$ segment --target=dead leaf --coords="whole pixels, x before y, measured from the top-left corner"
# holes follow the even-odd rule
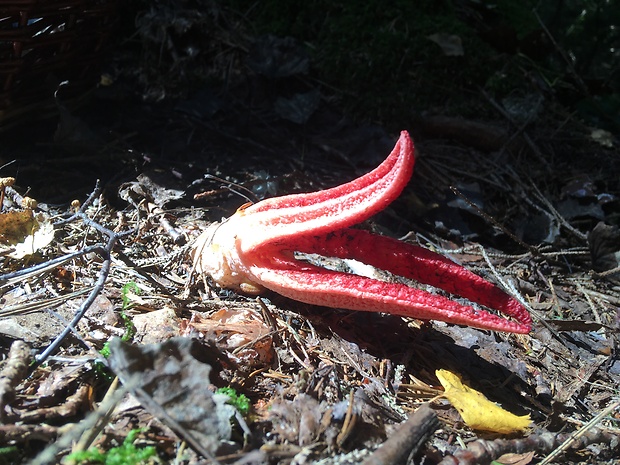
[[[559,331],[597,331],[601,329],[601,328],[605,328],[609,330],[614,330],[606,325],[594,321],[578,320],[544,320],[549,324]]]
[[[194,330],[202,333],[207,340],[216,340],[218,348],[230,352],[241,366],[254,368],[270,364],[274,356],[273,341],[270,328],[266,326],[257,312],[247,309],[234,309],[224,308],[208,316],[201,315],[197,313],[188,324],[186,330],[190,331]]]
[[[0,243],[12,246],[13,251],[8,255],[12,258],[19,259],[32,254],[52,241],[54,236],[54,228],[48,217],[42,213],[34,214],[32,210],[27,209],[23,211],[12,211],[0,214]]]
[[[436,375],[444,388],[446,397],[459,412],[465,423],[473,429],[508,434],[525,430],[530,424],[530,416],[517,416],[503,409],[496,404],[490,401],[481,393],[463,384],[457,375],[447,370],[437,370]]]
[[[297,395],[292,401],[284,399],[278,400],[271,405],[270,412],[270,419],[277,434],[286,441],[301,445],[310,445],[316,441],[324,428],[321,423],[321,419],[327,408],[326,406],[321,404],[315,399],[304,393]]]
[[[532,462],[536,453],[535,451],[530,451],[528,452],[519,454],[515,453],[511,453],[505,454],[501,456],[493,462],[503,465],[526,465]]]
[[[614,138],[613,134],[608,131],[601,129],[595,129],[597,128],[591,130],[590,136],[592,140],[596,142],[605,147],[611,148],[614,144]]]
[[[560,225],[557,219],[548,213],[542,213],[530,215],[526,218],[520,219],[517,228],[517,235],[523,239],[526,243],[543,243],[552,244],[560,234],[561,230]]]
[[[591,218],[599,220],[602,220],[606,217],[602,207],[596,198],[586,199],[568,198],[558,203],[556,208],[562,217],[568,220],[571,220],[577,218]]]
[[[590,232],[587,239],[592,261],[592,267],[595,271],[600,272],[616,268],[620,262],[620,227],[613,225],[608,225],[603,222],[599,222]]]
[[[149,202],[154,204],[159,207],[163,207],[167,203],[181,198],[186,194],[181,190],[168,188],[163,186],[164,179],[158,179],[163,177],[153,172],[141,174],[137,176],[136,180],[122,184],[119,189],[119,197],[131,204],[138,205],[145,199]]]
[[[114,338],[110,343],[111,354],[108,360],[112,369],[123,383],[149,412],[171,428],[181,437],[193,445],[198,444],[211,453],[215,453],[222,442],[230,439],[231,433],[230,419],[235,415],[235,408],[227,404],[228,396],[209,391],[211,366],[196,359],[193,354],[201,350],[200,344],[194,339],[175,337],[163,343],[139,346],[124,343],[118,338]]]
[[[52,275],[56,281],[55,284],[58,289],[62,291],[71,291],[73,283],[75,282],[76,276],[75,272],[68,268],[64,266],[58,266],[52,271]]]
[[[319,107],[321,97],[320,93],[316,88],[308,92],[298,93],[289,98],[279,97],[274,104],[274,110],[278,115],[286,120],[299,124],[305,124]]]
[[[23,241],[25,237],[33,233],[39,227],[34,217],[32,210],[27,210],[25,211],[12,211],[0,214],[0,240],[5,244],[13,245]]]
[[[464,56],[464,51],[461,38],[457,35],[450,34],[444,33],[436,33],[431,35],[427,36],[427,40],[428,39],[440,46],[445,56]]]
[[[36,423],[57,421],[64,418],[73,418],[78,414],[92,409],[92,397],[93,388],[89,385],[80,385],[75,392],[68,396],[65,394],[60,400],[59,404],[49,407],[36,408],[18,412],[20,422],[29,423]]]

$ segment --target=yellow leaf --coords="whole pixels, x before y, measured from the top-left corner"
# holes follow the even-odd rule
[[[503,409],[496,404],[490,401],[481,393],[463,384],[458,376],[446,370],[437,370],[436,375],[445,390],[445,395],[452,404],[459,412],[465,423],[473,429],[508,434],[525,430],[530,424],[530,415],[518,416]]]

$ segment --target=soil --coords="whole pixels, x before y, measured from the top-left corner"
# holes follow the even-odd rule
[[[192,243],[209,224],[230,216],[244,204],[286,194],[317,191],[345,183],[375,168],[389,154],[398,135],[384,125],[359,122],[325,97],[314,101],[306,78],[275,79],[242,66],[227,84],[208,84],[186,96],[147,100],[127,72],[96,91],[81,109],[59,108],[61,116],[14,126],[2,134],[3,175],[16,177],[16,184],[7,190],[3,214],[24,209],[17,202],[26,195],[39,201],[37,210],[55,231],[34,253],[15,259],[9,245],[3,253],[0,337],[1,462],[7,463],[57,463],[72,450],[118,451],[130,432],[139,429],[134,443],[136,451],[152,445],[160,463],[300,464],[305,463],[540,463],[557,450],[546,463],[618,463],[618,387],[620,380],[617,256],[620,246],[617,224],[619,211],[618,140],[606,140],[550,99],[524,124],[518,124],[483,94],[476,97],[497,117],[477,120],[438,113],[412,116],[400,126],[415,138],[417,167],[402,196],[360,227],[435,250],[523,299],[534,320],[531,334],[519,335],[388,315],[309,306],[268,292],[258,298],[223,289],[193,271]],[[499,432],[473,426],[457,411],[436,374],[445,369],[511,413],[531,416],[527,428]],[[249,400],[249,410],[235,409],[216,389],[229,387]],[[351,272],[351,264],[330,260],[327,266]],[[418,438],[418,445],[390,439]],[[371,269],[381,279],[398,279]]]

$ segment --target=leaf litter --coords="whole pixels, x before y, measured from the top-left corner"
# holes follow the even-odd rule
[[[177,243],[148,203],[165,206],[170,201],[167,189],[151,189],[146,199],[133,198],[132,207],[119,218],[96,197],[77,214],[72,211],[59,215],[71,220],[55,220],[65,254],[57,255],[61,248],[43,247],[38,264],[2,275],[5,295],[42,289],[36,298],[47,310],[54,295],[61,310],[36,313],[40,325],[66,323],[82,299],[76,292],[92,293],[105,261],[106,233],[124,237],[113,251],[109,275],[87,312],[56,353],[40,359],[30,378],[12,387],[15,398],[6,404],[6,427],[19,419],[50,439],[63,435],[56,427],[39,424],[43,418],[64,422],[96,410],[99,389],[106,385],[95,367],[102,361],[109,366],[146,412],[150,429],[140,434],[144,444],[157,444],[156,435],[165,435],[162,451],[175,455],[180,440],[188,441],[184,456],[191,462],[204,454],[242,463],[247,451],[255,450],[257,463],[309,459],[366,452],[349,463],[371,460],[372,451],[398,430],[396,426],[427,402],[443,427],[430,436],[424,454],[458,454],[459,448],[450,437],[485,438],[484,451],[497,440],[467,427],[444,399],[434,370],[449,369],[466,376],[476,390],[512,411],[531,415],[534,429],[507,441],[502,450],[522,450],[521,440],[537,453],[550,453],[548,437],[565,440],[562,430],[579,431],[602,407],[615,404],[614,383],[619,374],[613,358],[613,307],[619,301],[607,280],[582,273],[561,275],[559,259],[572,251],[544,248],[535,253],[508,254],[466,243],[460,248],[447,239],[432,238],[436,248],[461,260],[477,272],[501,279],[524,295],[539,321],[531,337],[496,334],[435,322],[422,323],[390,317],[313,308],[272,295],[254,301],[197,281],[188,285],[191,267],[187,246]],[[123,305],[120,288],[132,280],[140,289],[128,311],[136,326],[135,346],[112,341],[108,362],[97,355],[104,342],[122,334],[122,320],[114,315]],[[228,385],[251,398],[252,410],[243,428],[224,399],[216,401],[215,388]],[[199,234],[203,220],[192,211],[167,210],[172,226],[190,240]],[[103,432],[96,445],[114,444],[123,435],[109,429],[114,423],[125,425],[125,433],[137,424],[122,419],[136,410],[121,409],[99,426]],[[615,426],[607,424],[591,432],[582,446],[605,439]],[[59,334],[55,330],[31,340],[38,354]],[[71,271],[71,279],[59,287],[63,275],[52,272],[60,266]],[[100,217],[102,233],[90,227],[92,214]],[[29,391],[38,386],[38,402],[28,401]],[[14,432],[6,435],[7,444],[19,442]],[[24,438],[33,433],[14,423]],[[587,248],[580,248],[577,257],[587,257]],[[45,266],[48,260],[56,260],[57,267]],[[533,440],[545,432],[546,442]],[[44,386],[55,388],[41,396]]]
[[[151,137],[166,133],[165,153],[194,153],[195,159],[156,160],[153,145],[140,155],[119,135],[118,146],[90,161],[97,170],[107,158],[117,170],[119,158],[153,170],[125,170],[126,179],[103,194],[99,188],[76,206],[38,206],[52,222],[55,236],[25,257],[2,256],[2,338],[0,446],[33,446],[32,463],[55,463],[74,448],[119,446],[131,431],[140,428],[137,445],[155,445],[162,461],[182,463],[404,463],[411,454],[428,463],[490,463],[532,463],[546,456],[561,463],[609,463],[618,451],[618,350],[617,228],[599,221],[616,215],[618,186],[591,167],[616,165],[617,150],[589,141],[591,131],[574,121],[559,123],[549,114],[546,127],[515,126],[508,111],[504,124],[431,117],[420,122],[418,168],[410,187],[392,207],[364,226],[444,253],[524,299],[535,317],[535,330],[528,336],[500,334],[446,324],[311,307],[270,294],[255,300],[215,287],[209,281],[193,281],[188,245],[209,223],[231,215],[263,178],[270,180],[269,195],[326,188],[368,170],[392,142],[386,131],[372,125],[356,125],[316,101],[322,94],[306,81],[284,82],[274,95],[272,79],[295,79],[307,72],[307,56],[294,41],[269,38],[256,42],[254,86],[265,101],[218,93],[218,108],[192,119],[182,111],[142,117]],[[530,415],[533,425],[523,433],[497,435],[473,430],[447,400],[435,371],[442,369],[458,373],[466,385],[519,416]],[[228,386],[251,399],[250,414],[242,418],[215,390]],[[118,342],[126,330],[119,311],[124,310],[137,329],[132,344]],[[122,289],[130,281],[141,290],[125,310]],[[554,158],[553,153],[569,153],[567,146],[592,157]],[[21,201],[6,199],[4,209],[22,210]],[[107,360],[100,355],[108,341],[111,354]],[[159,96],[166,91],[154,85],[149,91]],[[20,187],[7,189],[7,198],[16,195]],[[290,124],[306,124],[303,132]]]

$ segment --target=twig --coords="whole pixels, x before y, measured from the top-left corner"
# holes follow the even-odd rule
[[[13,203],[17,205],[22,205],[22,200],[23,202],[24,197],[16,191],[13,187],[9,186],[8,185],[5,189],[5,196],[10,198]],[[3,201],[4,203],[4,198]]]
[[[355,400],[355,391],[352,389],[349,394],[348,406],[342,428],[338,435],[337,434],[336,442],[339,447],[342,448],[347,440],[353,432],[355,424],[356,424],[358,415],[354,406]]]
[[[256,203],[260,200],[253,191],[240,184],[209,174],[205,174],[204,177],[206,179],[215,180],[225,185],[225,189],[243,198],[247,201],[252,203]],[[204,194],[197,194],[194,199],[198,199],[204,196]],[[246,193],[242,193],[242,191]]]
[[[85,255],[92,253],[96,253],[101,247],[98,243],[97,245],[89,246],[75,252],[59,257],[34,266],[13,272],[2,275],[0,275],[0,285],[16,283],[22,280],[29,275],[36,274],[51,270],[62,264],[79,257]]]
[[[110,397],[100,404],[99,408],[88,415],[85,419],[80,422],[75,424],[68,432],[63,435],[55,442],[46,447],[40,454],[31,461],[28,465],[41,465],[54,464],[58,463],[58,455],[62,450],[70,448],[72,443],[78,439],[82,435],[84,431],[94,429],[102,416],[110,409],[114,408],[126,393],[126,389],[121,387]]]
[[[85,405],[88,404],[92,394],[91,387],[86,384],[80,384],[74,392],[63,399],[59,405],[45,407],[41,407],[16,413],[11,416],[11,421],[16,422],[32,423],[43,419],[47,422],[52,422],[68,418],[73,418],[79,415],[83,412]]]
[[[455,186],[450,186],[451,191],[463,200],[489,223],[497,227],[510,238],[522,247],[530,252],[534,256],[538,256],[538,248],[526,243],[517,237],[515,234],[494,218],[485,212],[477,205],[466,196]]]
[[[487,265],[495,277],[496,280],[518,300],[522,303],[531,314],[535,316],[537,321],[547,328],[554,337],[563,344],[565,343],[560,334],[548,323],[542,318],[538,312],[531,308],[512,284],[506,281],[501,277],[496,269],[491,262],[484,248],[480,245],[481,254]],[[567,359],[568,363],[575,367],[577,366],[571,360]]]
[[[550,451],[569,440],[574,441],[570,445],[575,451],[594,443],[607,443],[613,448],[618,448],[617,432],[613,432],[591,429],[578,438],[573,434],[544,433],[537,435],[532,435],[527,438],[508,440],[501,439],[490,441],[479,439],[469,444],[466,449],[459,450],[452,455],[448,455],[437,465],[475,465],[483,463],[490,463],[502,455],[510,453],[521,454],[529,452],[541,454]],[[616,402],[615,407],[619,406]]]
[[[151,215],[158,216],[160,224],[166,233],[172,238],[173,242],[177,245],[184,245],[186,242],[186,237],[172,225],[166,216],[166,212],[161,208],[151,202],[146,202],[146,206],[147,210]]]
[[[607,270],[600,272],[592,273],[596,277],[602,278],[616,274],[620,272],[620,266],[617,266],[617,267]]]
[[[28,370],[28,365],[30,361],[30,347],[23,341],[17,339],[11,346],[8,356],[0,373],[0,420],[3,420],[5,413],[5,406],[11,402],[15,395],[14,388],[22,381],[26,375]]]
[[[615,410],[620,406],[620,401],[616,401],[610,405],[598,414],[595,417],[576,432],[572,433],[566,440],[543,460],[539,465],[546,465],[574,444],[581,438],[605,417]]]
[[[596,306],[591,297],[586,291],[586,290],[581,283],[577,282],[576,283],[577,289],[582,293],[592,312],[594,316],[594,318],[596,322],[601,324],[603,323],[601,319],[600,314],[597,309]]]
[[[549,211],[545,213],[550,214],[559,221],[561,225],[578,238],[583,241],[587,241],[587,235],[583,233],[575,228],[560,214],[546,197],[542,193],[534,182],[530,180],[531,187],[533,188],[539,200],[547,207]]]
[[[479,244],[480,253],[489,268],[497,281],[518,300],[523,305],[530,311],[532,310],[526,301],[512,284],[505,280],[503,278],[492,263],[483,246]]]
[[[414,412],[409,417],[388,440],[383,443],[380,447],[362,462],[362,465],[397,465],[408,463],[408,458],[416,454],[439,426],[440,423],[435,413],[427,404],[424,404]]]
[[[67,294],[60,295],[52,298],[33,301],[28,301],[18,304],[10,306],[6,306],[0,310],[0,318],[4,318],[15,315],[23,315],[34,312],[55,307],[60,305],[69,300],[89,292],[93,289],[91,288],[84,288],[77,291]]]
[[[94,247],[92,251],[101,256],[103,260],[96,283],[89,295],[76,312],[73,318],[65,328],[43,352],[35,358],[35,363],[31,368],[35,368],[43,363],[49,356],[55,352],[66,337],[70,333],[75,329],[78,323],[103,289],[105,283],[110,272],[111,260],[111,253],[118,240],[125,236],[134,232],[134,230],[130,230],[122,233],[116,233],[93,221],[89,218],[81,211],[80,211],[70,218],[81,218],[85,225],[92,227],[99,232],[107,237],[107,244],[104,246],[99,245]]]
[[[105,395],[98,408],[93,411],[98,413],[98,421],[93,427],[84,431],[75,445],[72,450],[72,452],[81,451],[88,449],[96,438],[106,425],[111,416],[117,404],[110,404],[108,400],[113,397],[119,386],[119,378],[115,377]],[[101,409],[106,405],[106,410]]]
[[[69,333],[71,333],[102,290],[110,270],[111,258],[110,254],[112,249],[116,242],[117,237],[111,237],[106,247],[102,247],[96,252],[104,259],[99,274],[97,281],[90,294],[78,309],[73,318],[65,328],[43,352],[35,357],[35,363],[34,368],[42,364],[49,356],[55,352]]]
[[[7,425],[0,425],[0,445],[5,446],[18,444],[23,442],[25,437],[34,439],[35,437],[37,441],[52,442],[57,436],[61,427],[52,426],[45,424],[9,424]],[[52,461],[49,463],[57,463],[57,461]]]
[[[100,180],[96,180],[95,186],[93,190],[86,200],[83,202],[78,211],[72,214],[67,218],[60,220],[54,224],[55,227],[69,223],[83,216],[86,210],[99,194],[101,190]]]
[[[122,262],[135,273],[143,278],[161,292],[168,297],[173,300],[182,300],[172,293],[170,289],[155,279],[152,274],[140,269],[144,266],[138,265],[123,252],[117,252],[118,259]]]
[[[608,293],[603,293],[593,289],[584,288],[584,292],[592,296],[606,301],[614,305],[620,306],[620,298],[617,294],[615,295],[611,295]],[[570,280],[573,281],[575,280]]]

